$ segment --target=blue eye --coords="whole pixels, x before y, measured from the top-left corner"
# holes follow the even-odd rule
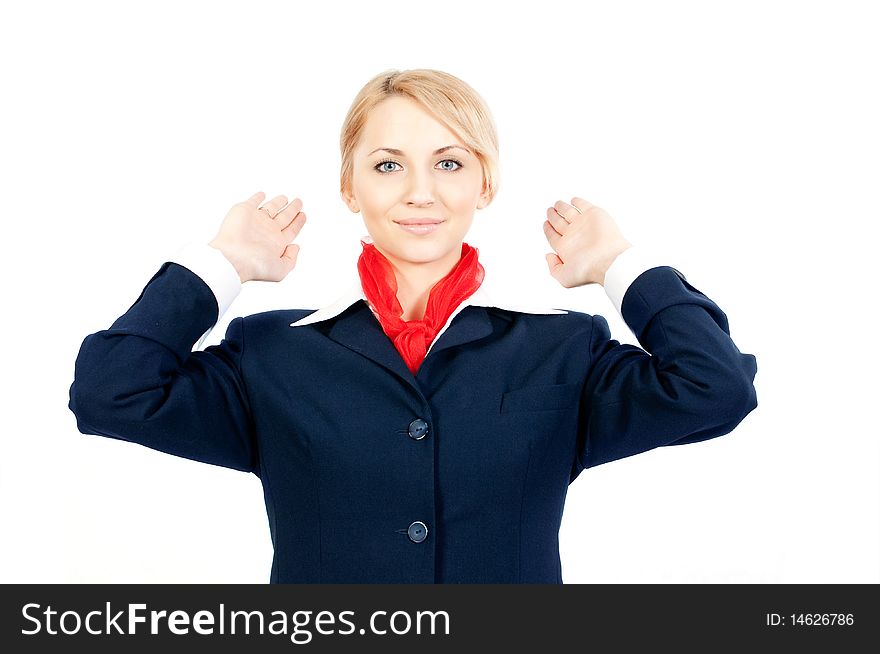
[[[385,164],[391,164],[400,165],[396,162],[389,160],[384,160],[380,162],[374,167],[381,173],[392,172],[392,170],[385,169],[381,170],[378,169]]]
[[[447,159],[439,163],[444,163],[449,162],[457,164],[458,167],[453,169],[445,168],[445,170],[452,172],[454,172],[458,170],[462,167],[462,165],[459,161],[452,159]]]
[[[400,166],[397,162],[389,159],[383,160],[377,163],[374,167],[378,172],[384,174],[396,171],[393,169],[382,169],[381,167],[385,164],[392,164]],[[462,168],[463,166],[461,162],[455,159],[446,159],[440,162],[441,164],[449,162],[456,164],[457,168],[452,168],[446,167],[442,169],[448,172],[456,172]]]

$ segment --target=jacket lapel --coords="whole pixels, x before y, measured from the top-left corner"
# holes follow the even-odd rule
[[[331,339],[381,365],[415,388],[420,390],[415,378],[408,368],[391,340],[382,329],[381,325],[364,301],[360,300],[345,311],[336,319],[328,334]],[[431,357],[442,350],[467,343],[490,335],[493,331],[491,322],[484,307],[471,305],[464,308],[454,317],[447,328],[430,348],[420,371]]]
[[[428,351],[426,360],[439,351],[483,338],[493,333],[493,327],[486,310],[483,306],[468,305],[455,315],[447,328],[433,344]]]
[[[340,314],[329,331],[328,336],[333,340],[383,366],[411,385],[416,386],[414,377],[398,352],[367,305],[363,300],[358,300],[354,305]]]

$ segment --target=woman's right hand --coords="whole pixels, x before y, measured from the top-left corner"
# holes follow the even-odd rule
[[[209,245],[220,250],[235,268],[238,273],[242,283],[250,280],[267,281],[281,281],[295,266],[300,246],[292,243],[305,222],[306,214],[301,211],[302,202],[298,197],[288,204],[287,197],[280,195],[260,206],[265,195],[262,191],[255,194],[245,201],[235,204],[226,215],[217,234]]]

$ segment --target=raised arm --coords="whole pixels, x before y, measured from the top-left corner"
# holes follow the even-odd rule
[[[138,443],[170,454],[245,471],[258,471],[250,407],[241,369],[246,336],[243,318],[232,320],[222,343],[194,353],[192,347],[219,318],[228,303],[217,296],[217,289],[238,274],[239,283],[252,279],[280,280],[294,267],[298,246],[289,244],[305,223],[299,200],[282,209],[287,202],[282,195],[260,208],[261,192],[232,208],[211,245],[224,254],[220,266],[227,266],[225,281],[205,274],[206,280],[180,263],[166,262],[150,280],[134,304],[108,328],[86,337],[77,356],[69,403],[81,433],[101,435]]]
[[[731,339],[727,317],[715,303],[689,283],[680,272],[666,265],[643,265],[606,211],[576,197],[571,205],[560,201],[548,210],[548,219],[544,224],[545,234],[557,253],[547,255],[551,274],[566,287],[601,282],[643,348],[612,340],[606,319],[595,315],[589,343],[590,371],[584,385],[577,457],[572,472],[572,480],[582,469],[663,446],[692,443],[728,433],[758,404],[753,383],[757,368],[755,356],[741,353]]]
[[[578,461],[574,471],[629,456],[661,446],[693,443],[729,433],[758,405],[753,381],[757,370],[755,356],[741,353],[730,337],[727,317],[715,303],[695,288],[675,269],[663,266],[649,269],[637,277],[623,297],[622,315],[644,349],[611,339],[607,323],[601,316],[595,316],[589,347],[591,368],[583,390],[582,421],[579,432]]]

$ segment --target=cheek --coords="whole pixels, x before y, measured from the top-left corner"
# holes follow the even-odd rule
[[[448,208],[455,210],[460,210],[472,202],[474,195],[470,184],[465,180],[447,180],[437,189],[439,197]]]
[[[363,184],[355,188],[355,193],[363,212],[364,211],[371,214],[383,213],[398,195],[394,191],[388,184],[377,183],[375,184]]]
[[[451,179],[447,189],[449,200],[459,206],[473,208],[478,199],[482,189],[482,174],[476,174],[469,172],[460,176],[456,179]]]

